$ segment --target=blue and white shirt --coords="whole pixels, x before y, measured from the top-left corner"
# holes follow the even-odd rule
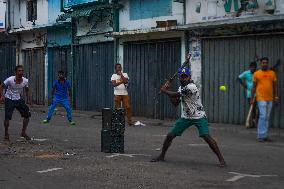
[[[200,96],[199,91],[197,87],[194,83],[189,83],[189,84],[183,87],[181,85],[178,90],[178,91],[181,95],[181,101],[182,111],[181,118],[190,119],[199,119],[207,117],[202,104]]]

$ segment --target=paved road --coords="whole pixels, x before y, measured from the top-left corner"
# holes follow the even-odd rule
[[[165,135],[170,127],[153,126],[158,123],[143,119],[148,125],[144,127],[127,127],[125,135],[125,155],[107,154],[100,152],[100,139],[101,117],[88,115],[76,117],[77,127],[69,127],[65,118],[60,115],[55,116],[51,123],[47,125],[40,124],[44,114],[34,111],[28,132],[35,140],[28,143],[18,137],[21,129],[21,120],[19,114],[14,114],[10,132],[12,143],[8,145],[2,142],[0,144],[0,189],[7,189],[51,189],[108,188],[151,188],[155,189],[176,188],[180,189],[187,188],[206,188],[210,189],[215,188],[268,189],[284,189],[284,130],[272,130],[273,143],[258,143],[255,139],[255,130],[247,130],[240,126],[231,125],[211,124],[210,129],[212,135],[218,142],[228,164],[227,168],[218,168],[217,159],[204,142],[198,137],[195,128],[191,128],[180,137],[175,140],[166,157],[167,162],[154,163],[148,161],[158,153]],[[3,121],[3,110],[0,110],[0,121]],[[3,138],[3,130],[1,126],[0,135]],[[160,124],[158,125],[168,125],[168,122]]]

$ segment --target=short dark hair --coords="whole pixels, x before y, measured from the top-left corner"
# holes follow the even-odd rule
[[[264,60],[269,61],[268,57],[263,57],[259,60],[262,62]]]
[[[19,68],[23,68],[23,65],[17,65],[15,68],[15,73]]]
[[[64,71],[60,70],[59,72],[58,70],[58,74],[60,74],[64,75]]]
[[[115,69],[117,66],[121,66],[121,64],[120,63],[116,63],[115,65]]]
[[[257,67],[257,63],[254,61],[250,63],[249,66],[250,67]]]

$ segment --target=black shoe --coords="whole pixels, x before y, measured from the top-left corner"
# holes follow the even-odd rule
[[[263,140],[266,142],[271,142],[273,141],[269,138],[264,138]]]
[[[260,138],[259,137],[258,142],[265,142],[265,139],[264,138]]]

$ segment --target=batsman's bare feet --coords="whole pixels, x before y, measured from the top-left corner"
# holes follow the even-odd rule
[[[223,160],[222,162],[221,160],[218,166],[222,168],[225,167],[227,167],[227,165],[225,161]]]
[[[161,162],[165,161],[164,158],[165,157],[162,157],[158,156],[157,158],[153,158],[150,162],[156,162],[163,161]]]
[[[32,140],[31,139],[26,133],[22,133],[21,136],[22,137],[26,139],[28,141]]]

